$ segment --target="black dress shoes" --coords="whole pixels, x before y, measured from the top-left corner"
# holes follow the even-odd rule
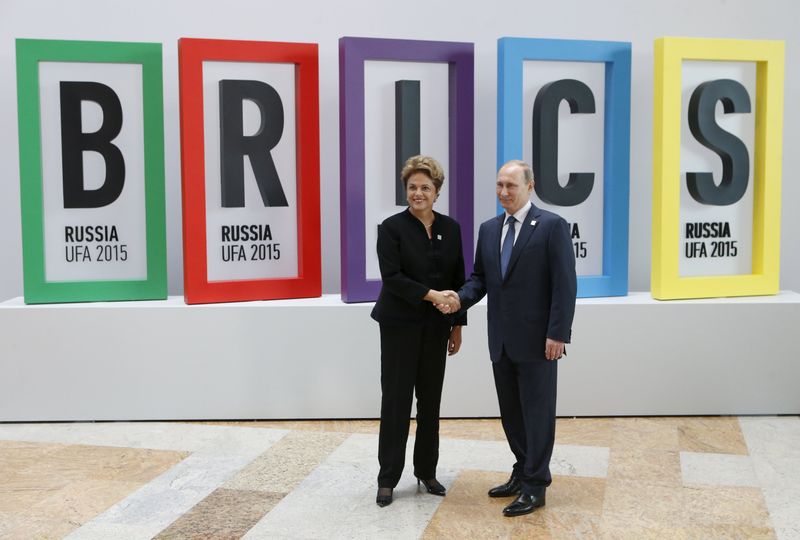
[[[379,487],[376,498],[376,503],[379,507],[383,507],[387,506],[392,503],[393,497],[393,488]]]
[[[521,487],[520,481],[513,472],[507,483],[495,487],[489,490],[488,495],[491,497],[509,497],[520,493]]]
[[[504,508],[503,515],[507,517],[511,517],[528,514],[532,512],[537,508],[545,505],[545,495],[538,496],[521,493],[513,502]]]
[[[434,478],[432,478],[427,480],[417,477],[418,485],[419,487],[420,481],[428,493],[435,495],[442,496],[446,496],[446,488],[441,484]]]

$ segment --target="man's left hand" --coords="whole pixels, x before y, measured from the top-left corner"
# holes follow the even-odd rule
[[[565,343],[561,341],[554,340],[549,338],[546,339],[545,356],[546,360],[557,360],[561,358],[564,353],[565,347]]]

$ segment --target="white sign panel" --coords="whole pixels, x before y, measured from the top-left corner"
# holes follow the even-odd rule
[[[543,201],[534,193],[531,199],[535,205],[558,214],[569,223],[576,257],[576,271],[578,276],[603,274],[603,214],[605,87],[605,63],[598,62],[524,61],[523,69],[523,159],[532,164],[533,113],[536,96],[545,84],[565,79],[575,79],[588,86],[594,97],[596,112],[572,114],[566,100],[560,103],[558,117],[558,181],[562,187],[566,185],[570,173],[594,173],[594,180],[592,191],[586,200],[575,206],[554,206]]]
[[[42,185],[44,226],[45,277],[47,282],[66,282],[147,279],[146,221],[145,202],[142,70],[140,64],[123,64],[52,62],[39,62],[42,160]],[[84,201],[98,199],[97,194],[107,182],[107,163],[103,153],[90,150],[72,151],[82,165],[82,186],[65,188],[64,160],[64,142],[84,141],[85,135],[97,132],[108,119],[100,102],[80,98],[80,122],[73,125],[72,141],[62,141],[62,98],[62,82],[108,87],[111,91],[109,102],[121,110],[121,126],[118,134],[101,145],[121,158],[125,171],[114,182],[122,188],[99,207],[75,207],[75,203],[65,205],[65,189]]]
[[[205,127],[204,136],[207,264],[209,281],[226,281],[298,277],[297,239],[298,235],[295,93],[295,64],[232,62],[203,62],[203,82]],[[283,127],[278,144],[268,151],[277,172],[286,203],[266,205],[262,198],[250,158],[244,155],[244,207],[222,207],[220,84],[223,80],[264,82],[277,92],[283,109]],[[242,103],[243,136],[253,136],[270,126],[263,126],[261,110],[255,101],[244,99]]]
[[[365,249],[366,279],[373,280],[381,278],[375,247],[377,243],[377,227],[386,218],[402,210],[407,206],[397,206],[395,199],[396,172],[395,153],[395,82],[402,80],[420,80],[420,154],[432,156],[443,166],[445,181],[433,210],[448,215],[449,189],[448,185],[449,159],[449,65],[443,62],[366,61],[364,66],[365,162]]]
[[[680,244],[679,273],[680,277],[746,274],[752,274],[753,167],[755,122],[756,65],[752,62],[684,61],[682,71],[681,130],[680,165],[681,177],[680,200]],[[686,172],[711,172],[715,183],[718,187],[722,179],[723,165],[719,155],[699,142],[690,131],[688,113],[690,98],[700,84],[721,79],[730,79],[741,83],[749,93],[751,113],[724,114],[722,102],[717,102],[715,120],[721,129],[735,136],[746,146],[749,157],[748,185],[743,197],[733,204],[725,206],[703,204],[692,197],[687,186]]]

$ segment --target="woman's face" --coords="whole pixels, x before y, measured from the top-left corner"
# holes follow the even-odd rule
[[[409,177],[406,185],[407,199],[410,208],[416,211],[430,211],[437,196],[437,191],[432,181],[426,173],[419,171],[414,173]]]

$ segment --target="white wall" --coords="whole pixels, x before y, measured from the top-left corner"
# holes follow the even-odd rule
[[[463,1],[411,0],[388,2],[360,0],[316,1],[178,1],[156,0],[117,1],[1,0],[0,5],[0,262],[0,299],[22,295],[22,279],[15,55],[14,37],[32,38],[162,42],[164,46],[164,81],[169,294],[182,294],[182,259],[178,106],[177,38],[191,37],[320,43],[320,71],[323,292],[339,292],[339,152],[338,129],[338,37],[355,36],[462,41],[474,42],[476,55],[475,196],[476,225],[495,213],[494,191],[496,123],[496,39],[505,36],[632,41],[633,45],[631,154],[630,290],[649,290],[651,214],[653,39],[664,36],[786,40],[781,289],[800,290],[800,212],[793,209],[800,199],[800,185],[795,176],[800,167],[800,115],[796,98],[800,89],[800,75],[795,68],[800,37],[796,28],[800,6],[795,0],[667,0],[660,2],[641,0],[577,0]]]
[[[25,421],[216,419],[374,418],[380,409],[379,335],[369,315],[371,304],[343,304],[337,294],[319,298],[186,306],[178,296],[165,301],[24,305],[19,298],[0,303],[0,328],[8,336],[0,341],[0,422]],[[800,293],[786,292],[773,296],[676,301],[664,304],[641,292],[624,297],[578,299],[573,330],[578,339],[568,347],[569,355],[558,363],[558,416],[601,416],[797,414],[800,408],[797,382],[800,378],[800,343],[792,333],[800,324]],[[486,300],[472,308],[461,351],[448,359],[441,408],[442,417],[496,417],[499,413],[487,348]],[[622,347],[618,331],[629,328]],[[92,329],[90,347],[85,339],[87,327]]]

